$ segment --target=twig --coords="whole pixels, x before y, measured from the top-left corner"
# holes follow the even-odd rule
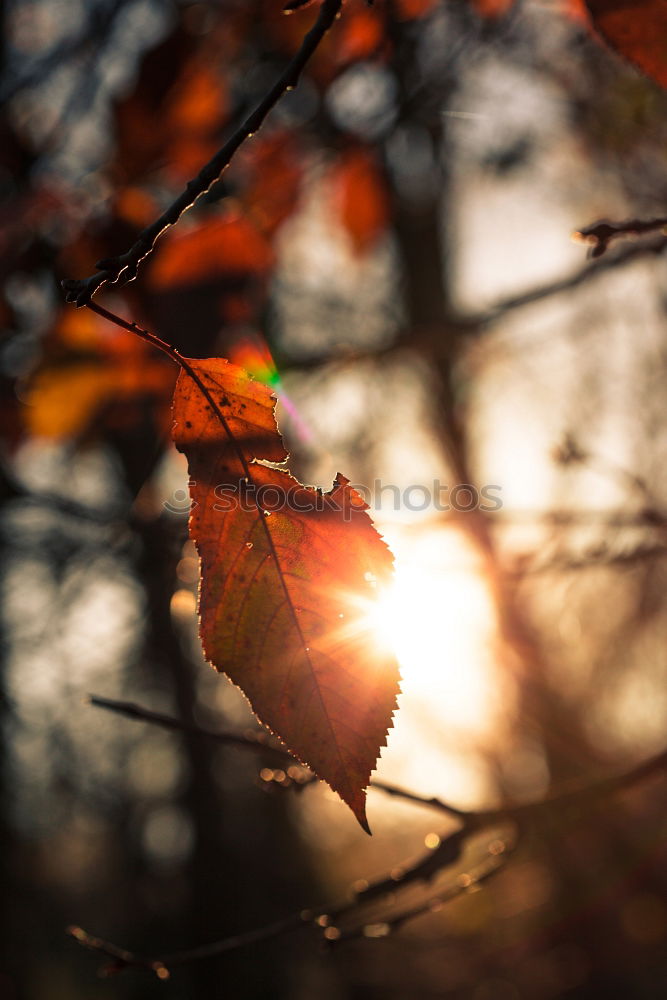
[[[147,722],[169,730],[189,733],[225,745],[263,753],[267,751],[277,755],[286,763],[296,763],[295,759],[270,736],[262,730],[248,730],[243,733],[232,733],[216,730],[209,730],[167,715],[153,711],[131,702],[107,698],[93,694],[87,698],[89,704],[129,718]]]
[[[198,198],[207,191],[228,166],[241,145],[259,129],[268,114],[286,92],[296,87],[303,69],[340,12],[342,0],[323,0],[316,22],[304,37],[300,49],[256,108],[213,157],[187,185],[181,194],[157,220],[142,231],[133,246],[127,252],[97,262],[98,271],[85,279],[65,279],[62,284],[66,300],[80,307],[89,304],[93,295],[104,285],[113,284],[121,286],[136,278],[140,262],[151,253],[157,240],[164,231],[177,223],[182,214],[194,205]]]
[[[242,734],[238,733],[234,734],[215,730],[211,730],[187,723],[177,718],[158,713],[134,703],[112,699],[93,694],[88,699],[90,704],[129,718],[150,723],[175,731],[185,732],[220,743],[245,749],[264,752],[269,751],[279,756],[284,763],[302,765],[273,738],[261,730],[252,730]],[[465,812],[437,798],[423,796],[387,782],[374,779],[369,783],[371,787],[390,796],[401,798],[416,804],[426,806],[459,818],[466,816]]]
[[[663,236],[625,247],[600,262],[591,264],[572,275],[561,280],[538,286],[528,292],[501,300],[486,313],[464,319],[473,329],[495,322],[506,313],[540,301],[565,291],[573,290],[591,279],[645,256],[660,256],[667,248],[667,237]],[[594,258],[601,255],[597,253],[593,253]]]
[[[79,927],[68,928],[68,932],[81,945],[112,960],[101,970],[105,975],[130,967],[140,967],[152,972],[162,979],[169,978],[169,967],[220,955],[260,941],[271,939],[305,926],[319,929],[325,941],[332,943],[360,937],[383,937],[409,920],[459,896],[499,870],[509,846],[506,839],[493,841],[488,848],[489,857],[475,868],[459,874],[454,884],[423,902],[402,910],[377,924],[362,923],[351,929],[340,929],[336,924],[355,914],[366,904],[375,900],[384,901],[399,889],[416,882],[428,882],[459,859],[466,844],[472,835],[487,832],[508,823],[515,829],[515,838],[528,827],[547,822],[552,818],[565,819],[580,807],[635,785],[647,778],[667,769],[667,750],[623,773],[595,781],[579,782],[540,801],[522,804],[506,804],[488,810],[472,811],[455,810],[436,799],[429,800],[380,782],[375,787],[390,794],[396,794],[420,804],[429,804],[455,814],[460,824],[459,828],[445,836],[436,847],[374,882],[364,884],[348,901],[328,906],[303,909],[271,924],[198,947],[156,957],[143,956],[91,935]],[[129,704],[95,696],[90,700],[95,705],[174,729],[186,729],[216,740],[224,735],[181,724],[178,720]],[[256,748],[254,741],[241,737],[238,742],[240,746]]]
[[[316,910],[304,909],[265,926],[191,949],[186,949],[155,958],[134,953],[89,933],[77,926],[69,926],[66,931],[81,946],[104,956],[111,960],[100,968],[100,975],[107,976],[132,967],[154,972],[162,981],[170,978],[170,969],[176,966],[222,955],[249,945],[276,938],[290,932],[308,927],[318,932],[324,942],[331,945],[359,938],[380,938],[388,935],[419,915],[436,910],[446,903],[477,888],[503,867],[507,849],[504,844],[499,850],[495,841],[489,846],[488,855],[480,864],[457,876],[453,883],[421,903],[403,909],[381,921],[362,921],[356,926],[342,930],[334,924],[353,904]]]
[[[389,795],[403,798],[416,804],[428,806],[457,818],[466,830],[480,831],[502,820],[524,821],[555,805],[564,806],[601,793],[606,794],[634,783],[663,769],[667,769],[667,749],[624,773],[592,781],[580,781],[546,798],[533,803],[521,804],[508,804],[481,811],[468,811],[457,808],[437,798],[423,796],[382,781],[372,780],[370,786]],[[247,749],[258,749],[257,736],[223,733],[184,723],[178,719],[160,714],[135,704],[92,695],[89,700],[91,704],[135,719],[159,725],[174,730],[186,731],[208,739],[225,742]],[[264,747],[284,754],[285,759],[296,760],[278,746],[269,744]]]
[[[106,526],[121,519],[123,512],[120,506],[106,508],[101,510],[56,493],[46,492],[34,492],[24,485],[2,461],[0,461],[0,496],[3,502],[19,501],[40,506],[54,510],[61,514]]]
[[[426,882],[432,879],[445,867],[458,859],[465,839],[474,829],[466,825],[442,841],[438,848],[423,855],[413,864],[393,870],[391,874],[355,892],[351,900],[313,908],[302,909],[270,924],[190,949],[185,949],[156,957],[142,955],[90,934],[78,926],[69,926],[66,931],[77,943],[110,959],[100,970],[100,974],[109,975],[130,967],[141,968],[154,973],[161,979],[168,979],[172,967],[218,956],[252,944],[280,937],[289,932],[307,927],[317,931],[325,942],[331,944],[357,936],[378,937],[383,934],[363,933],[369,923],[363,922],[355,930],[341,931],[337,924],[363,908],[365,904],[416,881]],[[494,850],[495,840],[489,847],[488,853],[494,858],[492,864],[487,860],[475,869],[458,876],[454,884],[423,905],[401,911],[387,921],[389,928],[401,925],[438,903],[448,901],[468,891],[471,886],[499,870],[503,862],[499,856],[505,850]]]
[[[604,260],[591,263],[565,278],[539,285],[521,294],[501,299],[483,312],[451,314],[446,329],[442,329],[440,341],[434,340],[434,330],[432,326],[416,329],[412,327],[403,329],[392,343],[375,349],[362,350],[347,348],[335,353],[330,352],[296,360],[286,357],[280,359],[281,371],[310,371],[332,364],[344,365],[389,358],[406,349],[438,354],[439,350],[447,350],[453,334],[463,339],[471,339],[486,333],[488,329],[508,314],[565,292],[573,290],[611,271],[645,257],[658,257],[667,250],[667,236],[661,236],[622,248],[606,256]],[[333,300],[329,304],[331,308],[338,308],[338,304]]]
[[[14,66],[9,66],[0,82],[0,105],[6,105],[18,92],[37,85],[44,86],[53,70],[60,70],[66,60],[74,60],[83,52],[90,48],[92,44],[109,36],[114,25],[114,20],[129,0],[118,0],[110,5],[97,5],[90,11],[88,19],[75,37],[69,37],[56,47],[52,47],[46,55],[36,61],[31,61],[30,67],[23,75],[13,72]]]
[[[664,230],[667,225],[667,216],[650,220],[633,219],[618,223],[601,221],[591,225],[575,233],[574,238],[590,245],[590,257],[595,258],[601,257],[606,251],[610,243],[617,238],[628,236],[640,236],[658,230]]]
[[[494,841],[489,845],[487,858],[481,863],[458,875],[453,883],[440,892],[413,906],[405,908],[381,921],[370,923],[365,922],[356,927],[341,933],[339,940],[346,941],[362,938],[378,938],[385,937],[404,926],[409,921],[423,914],[436,912],[446,903],[464,894],[479,890],[481,884],[499,871],[504,866],[508,853],[513,849],[504,843]]]
[[[589,549],[580,555],[568,555],[564,553],[557,553],[553,556],[544,560],[531,562],[529,557],[519,556],[510,570],[510,575],[521,578],[529,574],[558,573],[574,572],[599,567],[631,567],[640,563],[664,557],[667,553],[667,543],[638,545],[626,551],[616,551],[606,548]]]
[[[243,947],[255,943],[273,938],[311,923],[313,914],[302,911],[268,925],[205,945],[191,949],[174,952],[166,955],[162,958],[152,958],[135,953],[119,947],[113,943],[89,934],[79,926],[68,926],[66,933],[85,948],[106,956],[112,960],[100,969],[100,975],[106,976],[122,971],[129,967],[142,968],[155,973],[159,978],[164,980],[170,977],[169,967],[217,956]]]

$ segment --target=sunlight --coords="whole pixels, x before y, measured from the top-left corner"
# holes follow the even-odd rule
[[[375,636],[383,648],[390,648],[399,661],[401,676],[400,708],[387,749],[382,752],[381,773],[385,779],[407,782],[426,791],[441,788],[461,801],[471,802],[484,797],[486,783],[476,764],[476,751],[498,723],[502,713],[501,679],[494,666],[495,619],[492,598],[474,550],[461,533],[439,526],[388,526],[381,529],[396,555],[395,580],[380,597],[371,614]]]
[[[475,564],[474,556],[465,542],[452,532],[427,530],[408,545],[391,541],[397,555],[395,580],[380,597],[373,612],[374,628],[379,642],[393,651],[401,665],[404,690],[455,703],[457,723],[466,728],[477,725],[485,699],[487,677],[483,666],[493,625],[493,610],[488,589]]]

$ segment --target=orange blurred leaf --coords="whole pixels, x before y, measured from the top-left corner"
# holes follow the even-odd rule
[[[246,186],[240,197],[248,214],[262,231],[270,235],[292,214],[298,203],[303,172],[302,160],[293,134],[284,130],[280,130],[259,135],[252,144],[247,146],[237,161],[238,172],[246,181]]]
[[[188,43],[176,31],[145,59],[137,88],[116,105],[117,152],[115,159],[115,172],[121,182],[134,181],[145,176],[149,170],[164,168],[173,181],[179,183],[196,173],[213,154],[219,144],[219,136],[230,110],[227,82],[222,67],[203,49],[190,53]],[[167,77],[165,67],[171,71]]]
[[[380,47],[384,38],[384,25],[379,13],[375,10],[366,8],[359,10],[350,10],[344,20],[338,40],[338,49],[337,54],[340,62],[350,62],[367,58],[375,53]]]
[[[398,18],[402,20],[412,20],[424,16],[432,11],[441,0],[395,0],[395,7]]]
[[[368,250],[386,228],[389,215],[389,198],[384,178],[377,161],[370,151],[360,148],[343,153],[339,162],[333,169],[334,200],[337,205],[341,221],[351,239],[356,252],[362,253]]]
[[[253,380],[243,369],[219,359],[186,362],[190,369],[180,373],[174,397],[174,441],[188,459],[192,502],[190,532],[201,557],[200,630],[206,658],[244,691],[258,717],[343,798],[366,830],[365,790],[390,726],[398,692],[398,670],[393,658],[373,641],[369,615],[375,603],[378,588],[392,575],[392,556],[366,513],[367,505],[340,474],[329,494],[300,485],[285,469],[263,463],[282,463],[287,456],[274,417],[275,398],[269,388]]]
[[[121,401],[126,408],[128,403],[149,398],[160,403],[168,400],[174,385],[173,369],[134,336],[121,330],[109,331],[108,324],[102,324],[92,312],[65,309],[49,336],[47,352],[41,364],[29,379],[23,394],[23,423],[29,434],[54,439],[77,439],[85,436],[101,413],[110,414],[110,407]]]
[[[644,73],[663,86],[667,88],[667,0],[585,0],[594,27],[606,42],[617,52],[641,69]]]
[[[53,368],[38,372],[31,381],[25,396],[26,407],[24,414],[26,428],[33,435],[53,439],[74,438],[80,436],[90,424],[93,415],[108,398],[113,386],[112,374],[107,367],[93,362],[80,362],[61,368]]]
[[[500,17],[511,9],[515,4],[517,0],[472,0],[472,4],[480,15],[485,17],[492,18]]]
[[[158,249],[151,264],[147,279],[149,285],[153,290],[158,290],[201,283],[224,274],[252,273],[263,274],[271,267],[273,254],[270,246],[262,234],[242,215],[229,212],[221,217],[210,218],[183,233],[169,232]]]

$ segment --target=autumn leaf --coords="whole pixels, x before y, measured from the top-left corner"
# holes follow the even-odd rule
[[[335,204],[341,221],[356,253],[362,254],[369,250],[386,228],[389,215],[389,198],[384,177],[375,157],[367,148],[359,147],[345,151],[334,168],[332,178]]]
[[[395,6],[397,17],[402,20],[414,20],[430,14],[439,2],[439,0],[396,0]]]
[[[211,217],[181,233],[172,232],[163,240],[148,271],[148,283],[152,290],[157,291],[194,284],[217,278],[224,274],[237,273],[266,273],[273,262],[273,253],[269,244],[257,228],[243,215],[232,210],[215,217]]]
[[[257,137],[253,143],[245,148],[237,159],[238,171],[231,171],[235,181],[241,180],[244,186],[239,195],[239,199],[250,219],[265,235],[272,236],[284,221],[292,215],[298,202],[303,172],[303,155],[295,140],[294,134],[286,130],[280,129]]]
[[[243,690],[260,720],[285,742],[290,751],[328,783],[352,809],[366,831],[365,790],[390,726],[398,691],[398,669],[392,657],[373,639],[370,622],[378,591],[392,578],[392,555],[366,514],[367,504],[340,474],[329,494],[300,485],[281,464],[287,457],[274,417],[275,399],[269,388],[255,381],[242,369],[221,359],[187,360],[177,382],[174,400],[174,441],[188,459],[192,508],[189,528],[201,558],[200,629],[205,656]]]
[[[212,156],[219,144],[219,133],[230,112],[230,102],[226,78],[217,60],[206,50],[191,52],[191,39],[178,28],[145,58],[142,68],[140,84],[132,94],[118,102],[115,109],[115,124],[118,146],[114,169],[119,181],[132,182],[144,176],[148,170],[160,168],[177,184],[187,180]]]
[[[481,16],[492,19],[500,17],[507,13],[515,4],[517,0],[472,0],[472,5]]]
[[[384,25],[379,12],[375,9],[363,8],[359,10],[350,10],[343,23],[338,42],[338,60],[342,63],[351,62],[369,58],[380,48],[384,40]]]
[[[50,333],[47,351],[40,365],[28,379],[22,393],[25,406],[22,411],[24,427],[31,435],[58,440],[83,438],[92,430],[103,414],[107,425],[116,422],[118,415],[113,408],[118,405],[125,414],[136,401],[150,400],[159,419],[172,391],[174,378],[171,368],[147,346],[132,335],[123,331],[109,332],[107,325],[91,312],[64,310]]]
[[[667,0],[585,0],[594,27],[602,37],[613,49],[640,68],[644,73],[663,86],[667,88]]]

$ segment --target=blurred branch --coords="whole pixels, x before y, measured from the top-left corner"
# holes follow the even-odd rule
[[[537,574],[555,572],[571,572],[603,566],[622,566],[629,567],[645,561],[663,557],[667,554],[667,542],[660,544],[645,544],[626,551],[616,551],[606,548],[598,548],[587,551],[580,555],[557,554],[540,562],[532,562],[522,557],[517,559],[514,569],[509,571],[514,575],[521,577],[528,574]]]
[[[280,372],[309,372],[333,364],[343,366],[369,361],[374,363],[383,358],[391,358],[407,349],[437,356],[448,347],[452,333],[464,340],[485,333],[486,329],[513,311],[574,289],[609,272],[645,257],[660,257],[667,249],[667,235],[656,238],[622,248],[568,276],[559,280],[539,285],[522,294],[501,299],[484,312],[452,314],[448,318],[447,323],[437,330],[430,326],[417,327],[411,326],[399,331],[394,342],[377,348],[359,349],[354,347],[305,358],[293,359],[286,357],[280,360]],[[338,308],[337,301],[331,298],[327,304],[330,311]]]
[[[633,219],[617,223],[601,221],[591,225],[575,233],[575,238],[591,246],[590,253],[591,258],[601,257],[607,250],[611,242],[618,238],[628,236],[640,236],[658,230],[664,230],[667,225],[667,216],[650,220]]]
[[[261,730],[247,730],[243,733],[234,734],[192,725],[174,717],[155,712],[134,703],[107,698],[92,694],[89,698],[90,704],[136,720],[147,722],[174,731],[188,732],[222,744],[263,752],[267,750],[280,756],[286,764],[302,764],[292,755],[273,737]],[[372,779],[370,786],[390,796],[402,798],[417,804],[427,806],[457,817],[466,815],[463,811],[436,798],[422,796],[389,783]]]
[[[53,47],[46,55],[39,59],[23,74],[17,73],[12,80],[8,71],[4,76],[0,84],[0,104],[6,104],[19,92],[37,85],[44,86],[53,71],[61,69],[64,64],[72,61],[92,48],[98,42],[106,39],[112,31],[115,21],[122,9],[133,0],[117,0],[108,5],[98,4],[91,7],[88,17],[76,37],[68,37],[61,43]]]
[[[506,857],[507,847],[503,842],[495,841],[489,845],[488,856],[483,862],[458,875],[453,883],[440,892],[411,907],[407,907],[379,922],[371,923],[363,923],[354,928],[342,932],[339,940],[346,941],[362,938],[374,938],[385,937],[397,930],[411,920],[423,914],[436,912],[446,903],[466,893],[477,891],[482,883],[498,872],[503,865]]]
[[[667,513],[649,508],[630,513],[619,511],[599,509],[578,510],[558,509],[525,509],[489,511],[481,512],[487,519],[500,521],[508,525],[532,524],[541,522],[546,526],[562,527],[586,525],[597,526],[610,529],[647,527],[662,528],[667,527]],[[451,518],[457,517],[462,518],[469,512],[445,512],[445,516]]]
[[[420,803],[430,804],[456,814],[460,826],[415,860],[370,883],[364,882],[348,900],[327,906],[303,909],[271,924],[198,947],[156,957],[143,956],[91,935],[79,927],[69,927],[68,932],[79,944],[111,959],[101,972],[108,974],[130,967],[139,967],[155,973],[161,979],[168,979],[170,967],[216,956],[305,927],[317,930],[329,944],[361,937],[372,938],[384,937],[414,917],[430,911],[472,889],[499,870],[508,851],[521,833],[528,829],[581,816],[581,809],[667,769],[667,750],[622,773],[592,781],[581,781],[540,801],[520,804],[505,804],[492,809],[475,811],[453,810],[436,799],[426,800],[420,796],[379,783],[373,783],[375,787]],[[457,874],[453,883],[416,905],[406,907],[378,922],[358,920],[350,928],[338,927],[348,918],[360,918],[364,905],[375,900],[390,905],[397,890],[416,882],[428,883],[458,861],[473,835],[490,832],[509,823],[513,829],[512,835],[494,839],[487,847],[487,856],[478,865]],[[176,729],[184,728],[179,721],[135,706],[94,696],[91,703],[143,720]],[[187,726],[208,738],[219,739],[222,734]],[[256,742],[241,737],[237,745],[257,748]]]
[[[624,488],[628,488],[639,495],[647,509],[654,509],[657,505],[644,478],[615,460],[589,450],[581,445],[574,434],[568,432],[552,454],[556,463],[564,467],[571,466],[585,466]]]
[[[224,954],[255,943],[277,938],[297,929],[309,928],[317,932],[321,940],[331,945],[358,937],[382,937],[411,919],[467,892],[503,867],[506,844],[494,840],[487,851],[488,856],[481,863],[458,875],[448,887],[419,905],[405,908],[379,922],[362,920],[347,928],[341,928],[336,925],[350,915],[358,915],[368,901],[395,893],[397,889],[416,881],[429,881],[460,856],[467,828],[463,827],[443,840],[435,850],[430,850],[413,864],[392,871],[390,875],[353,894],[352,900],[325,906],[302,909],[270,924],[197,947],[173,952],[157,957],[140,955],[89,933],[79,926],[69,926],[66,931],[77,943],[110,959],[99,971],[103,975],[117,973],[128,967],[138,967],[154,973],[161,979],[169,978],[171,968]]]
[[[263,752],[268,750],[277,754],[287,762],[293,763],[294,759],[281,745],[265,732],[260,730],[247,730],[243,733],[229,733],[217,730],[209,730],[167,715],[150,710],[134,703],[107,698],[93,694],[88,697],[92,706],[105,709],[125,717],[150,723],[166,729],[194,734],[225,745]]]
[[[74,500],[69,497],[50,492],[34,491],[25,486],[1,460],[0,463],[0,497],[2,502],[21,501],[49,508],[65,515],[106,525],[123,519],[124,512],[120,507],[100,509]]]
[[[464,317],[464,322],[474,328],[492,323],[511,311],[543,300],[557,294],[574,289],[600,275],[646,256],[660,256],[667,248],[667,236],[657,238],[623,248],[602,261],[590,264],[574,274],[560,280],[540,285],[526,293],[502,299],[486,312],[477,316]]]
[[[289,915],[283,919],[258,928],[195,948],[170,953],[158,958],[140,955],[118,946],[113,943],[89,934],[82,927],[70,926],[66,931],[80,945],[110,959],[100,970],[101,976],[120,972],[129,967],[141,968],[154,973],[162,980],[168,979],[172,967],[222,955],[249,945],[280,937],[289,932],[307,927],[318,932],[321,939],[330,945],[358,938],[382,938],[417,916],[430,911],[472,890],[503,867],[502,851],[496,853],[492,844],[488,858],[468,872],[459,875],[453,883],[436,895],[417,905],[404,909],[382,921],[364,921],[348,929],[340,930],[332,921],[356,906],[356,902],[322,909],[304,909]],[[395,880],[390,879],[392,889],[396,888]]]
[[[207,191],[229,165],[236,152],[260,127],[269,113],[286,92],[297,86],[303,69],[334,22],[340,11],[343,0],[323,0],[317,19],[305,36],[298,52],[256,108],[213,157],[187,185],[181,194],[156,221],[143,230],[134,244],[127,252],[97,262],[98,272],[84,279],[65,279],[62,283],[67,301],[80,307],[89,304],[96,291],[107,284],[124,285],[136,277],[139,265],[152,251],[157,240],[164,231],[177,223],[182,214],[195,204],[198,198]]]

